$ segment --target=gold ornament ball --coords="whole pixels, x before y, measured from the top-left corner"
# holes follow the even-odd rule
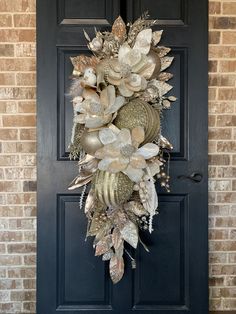
[[[103,145],[100,140],[99,137],[99,131],[96,131],[88,132],[88,130],[85,130],[81,137],[80,143],[85,152],[91,155],[94,155],[97,150],[102,147],[103,147]]]
[[[126,202],[131,196],[133,192],[133,188],[134,184],[126,175],[121,172],[116,173],[112,173],[105,171],[97,170],[94,177],[93,183],[96,196],[99,201],[109,207],[116,207]]]
[[[151,49],[149,53],[148,52],[147,57],[150,62],[151,63],[155,63],[155,65],[156,65],[153,73],[150,79],[154,79],[157,78],[160,73],[161,67],[161,60],[157,53]]]
[[[160,118],[159,111],[153,108],[151,105],[144,101],[136,98],[121,108],[118,112],[116,119],[114,120],[114,124],[120,129],[125,128],[132,129],[138,126],[143,127],[145,132],[145,139],[143,144],[153,141],[158,135],[160,128]]]

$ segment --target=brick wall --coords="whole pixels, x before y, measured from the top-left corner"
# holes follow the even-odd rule
[[[0,205],[0,307],[0,313],[20,313],[35,312],[35,255],[36,195],[35,141],[36,130],[35,125],[35,111],[36,107],[35,100],[35,0],[0,0]]]
[[[0,313],[20,313],[35,312],[35,249],[36,203],[35,132],[35,0],[0,0],[0,176]],[[236,175],[236,91],[235,87],[236,75],[236,1],[210,1],[210,6],[209,85],[209,156],[210,160],[209,171],[210,202],[209,206],[210,216],[210,304],[212,310],[236,310]]]
[[[229,1],[223,0],[209,2],[209,36],[209,112],[209,173],[210,177],[209,184],[209,201],[210,227],[209,231],[210,239],[210,301],[211,309],[218,310],[236,310],[236,1]]]

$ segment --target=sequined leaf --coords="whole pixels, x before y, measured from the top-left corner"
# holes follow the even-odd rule
[[[172,63],[174,59],[174,57],[165,57],[161,58],[161,71],[163,71],[169,67]]]
[[[122,278],[124,273],[124,262],[123,257],[120,258],[115,255],[112,257],[111,257],[109,266],[110,274],[111,279],[114,284],[118,283]]]
[[[123,228],[120,230],[122,238],[133,247],[136,248],[137,248],[138,240],[138,229],[136,225],[131,221],[127,221]]]
[[[105,253],[110,250],[110,249],[112,246],[112,239],[111,235],[107,235],[109,236],[106,236],[97,243],[96,246],[95,256],[99,256]]]

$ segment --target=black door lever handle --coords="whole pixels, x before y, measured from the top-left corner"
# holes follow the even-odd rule
[[[202,181],[203,177],[203,175],[202,174],[197,172],[193,172],[192,174],[188,175],[180,175],[179,174],[178,179],[188,179],[196,183],[200,183]]]

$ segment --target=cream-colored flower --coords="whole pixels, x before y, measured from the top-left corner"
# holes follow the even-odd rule
[[[146,56],[149,52],[152,38],[152,29],[148,29],[141,31],[137,37],[136,42],[132,49],[126,42],[120,47],[117,59],[110,60],[108,63],[108,68],[106,72],[106,78],[109,83],[117,86],[120,92],[120,94],[126,97],[130,97],[136,92],[143,90],[147,87],[147,83],[146,79],[149,79],[152,75],[155,68],[155,64]]]
[[[76,97],[73,100],[74,109],[79,113],[76,118],[75,122],[83,124],[88,128],[98,128],[103,126],[111,122],[114,113],[118,111],[124,104],[125,100],[123,96],[116,96],[114,86],[108,85],[100,94],[100,95],[91,89],[84,89],[82,96]]]
[[[98,168],[101,170],[108,171],[113,173],[122,172],[128,176],[131,180],[135,182],[139,182],[142,178],[144,174],[144,170],[147,166],[146,160],[151,158],[157,155],[159,151],[159,147],[152,143],[148,143],[143,146],[139,148],[139,146],[144,140],[145,135],[144,133],[144,129],[140,127],[136,127],[131,131],[127,129],[116,130],[108,128],[102,129],[99,133],[99,138],[104,145],[105,146],[95,152],[95,157],[102,160],[98,163]]]

